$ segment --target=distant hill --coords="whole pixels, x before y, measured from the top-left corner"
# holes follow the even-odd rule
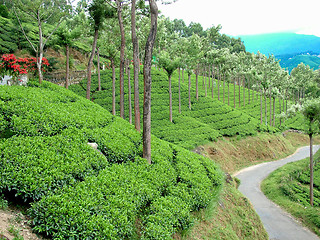
[[[280,62],[281,67],[285,68],[289,70],[290,73],[292,69],[302,62],[307,65],[308,65],[315,70],[320,68],[320,53],[306,52],[302,53],[296,54],[287,54],[274,56],[281,61]]]
[[[280,63],[282,67],[287,68],[291,71],[295,67],[302,62],[309,65],[311,68],[318,69],[320,64],[320,37],[312,35],[307,35],[292,33],[270,33],[272,34],[245,35],[239,36],[244,43],[247,51],[257,53],[258,51],[266,55],[272,54],[275,55],[277,59],[281,60]]]

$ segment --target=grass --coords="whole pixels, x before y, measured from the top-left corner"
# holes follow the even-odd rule
[[[260,133],[256,136],[249,136],[240,138],[238,137],[224,138],[221,140],[207,144],[202,148],[206,155],[220,165],[220,166],[225,172],[234,173],[243,168],[265,162],[283,158],[291,154],[299,147],[308,145],[309,139],[307,135],[294,132],[286,132],[284,133],[278,133],[272,134],[264,133]],[[320,137],[315,137],[315,144],[320,143]]]
[[[225,184],[224,188],[220,197],[218,204],[214,209],[212,213],[203,213],[199,217],[199,222],[197,222],[192,230],[182,239],[189,240],[202,239],[223,240],[221,239],[236,240],[244,239],[253,240],[264,240],[269,239],[260,219],[247,199],[236,189],[235,183],[232,179],[231,182]]]
[[[301,221],[308,228],[319,236],[320,236],[320,189],[319,185],[320,179],[320,165],[319,167],[320,152],[314,155],[319,164],[315,165],[314,183],[314,207],[311,207],[309,203],[309,193],[308,174],[309,170],[308,168],[309,158],[292,163],[287,164],[270,174],[262,183],[261,188],[265,195],[274,202],[283,208],[297,219]]]

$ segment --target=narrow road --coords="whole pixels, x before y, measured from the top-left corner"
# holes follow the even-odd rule
[[[284,159],[273,162],[264,163],[244,169],[234,175],[241,180],[241,183],[239,189],[251,202],[254,208],[260,217],[265,228],[269,235],[269,238],[273,240],[319,240],[319,238],[313,233],[299,224],[294,218],[284,211],[278,206],[265,197],[260,189],[260,185],[263,179],[264,179],[273,171],[287,163],[297,161],[305,158],[309,156],[309,147],[305,147],[298,149],[296,153]],[[314,154],[318,150],[320,146],[315,146],[313,149]]]

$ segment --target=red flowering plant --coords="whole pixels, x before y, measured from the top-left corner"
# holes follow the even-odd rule
[[[23,58],[18,58],[18,60],[14,54],[5,54],[1,56],[0,61],[0,77],[5,77],[3,76],[8,75],[12,77],[13,83],[17,83],[19,81],[23,81],[18,77],[20,76],[28,73],[32,73],[34,75],[38,74],[37,73],[37,60],[35,57]],[[49,64],[48,60],[44,57],[42,59],[42,66],[41,68],[44,73],[48,68]]]
[[[21,65],[19,63],[14,54],[5,54],[1,56],[0,61],[0,76],[3,77],[6,75],[7,75],[11,76],[14,83],[16,83],[17,80],[20,81],[22,80],[19,77],[20,75],[27,74],[27,70]]]

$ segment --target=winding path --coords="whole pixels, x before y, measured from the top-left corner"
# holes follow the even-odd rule
[[[319,240],[319,238],[312,232],[305,228],[292,217],[278,206],[265,197],[260,189],[260,185],[263,179],[264,179],[273,171],[287,163],[297,161],[305,158],[309,156],[309,147],[302,147],[296,151],[296,153],[284,159],[272,162],[264,163],[244,169],[234,175],[241,180],[241,183],[239,189],[251,202],[254,208],[258,214],[265,228],[269,235],[269,238],[273,240]],[[314,146],[313,151],[316,152],[320,147],[320,146]]]

